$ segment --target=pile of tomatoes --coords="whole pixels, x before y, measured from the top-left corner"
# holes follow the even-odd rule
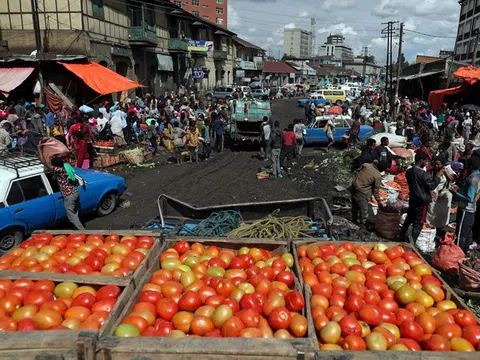
[[[468,310],[458,309],[453,301],[447,300],[440,281],[432,274],[432,268],[413,252],[407,251],[401,246],[388,247],[383,244],[378,244],[373,247],[345,243],[338,245],[331,243],[303,245],[297,248],[299,263],[305,283],[310,287],[312,295],[310,302],[313,322],[318,336],[318,343],[321,350],[381,350],[414,351],[426,350],[431,351],[471,351],[480,350],[480,327],[475,316]]]
[[[126,337],[132,336],[205,337],[291,338],[296,337],[305,337],[307,333],[307,319],[301,313],[305,306],[303,295],[298,291],[293,289],[295,285],[295,277],[291,269],[293,265],[293,257],[289,252],[277,257],[265,249],[243,247],[237,251],[195,243],[191,245],[185,241],[179,241],[171,248],[162,253],[160,257],[160,269],[154,272],[148,283],[143,286],[138,302],[129,314],[115,330],[115,336]]]
[[[17,280],[0,280],[0,332],[7,331],[63,330],[99,330],[107,318],[115,304],[121,291],[119,287],[114,285],[98,286],[77,285],[71,282],[54,283],[53,281],[45,280],[34,281],[25,279]]]
[[[154,241],[151,237],[120,236],[116,234],[105,236],[97,234],[87,235],[83,234],[61,235],[54,236],[48,233],[44,234],[35,234],[17,248],[0,258],[0,270],[5,270],[90,275],[105,275],[119,277],[123,277],[136,270],[145,258]]]

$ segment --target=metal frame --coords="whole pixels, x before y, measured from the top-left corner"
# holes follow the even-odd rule
[[[20,177],[20,170],[32,167],[33,166],[41,166],[43,171],[44,166],[42,162],[37,158],[31,155],[20,154],[16,155],[8,151],[5,156],[3,153],[0,157],[0,165],[10,170],[15,170],[17,177]]]

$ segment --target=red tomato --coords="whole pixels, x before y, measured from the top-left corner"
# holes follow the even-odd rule
[[[388,299],[384,299],[379,302],[378,305],[381,309],[386,310],[384,311],[394,312],[399,308],[397,302],[393,300]]]
[[[342,345],[344,350],[351,351],[355,351],[366,350],[367,346],[365,342],[360,336],[354,335],[348,335],[344,340]]]
[[[356,312],[360,310],[366,303],[361,297],[354,295],[350,295],[347,299],[345,303],[344,308],[348,313]]]
[[[286,329],[290,326],[291,319],[291,315],[287,308],[283,307],[278,307],[280,308],[275,308],[270,314],[268,318],[269,325],[270,325],[273,330]]]
[[[456,324],[447,324],[442,326],[441,326],[436,329],[435,334],[437,334],[443,336],[449,340],[456,337],[461,337],[462,335],[462,330],[460,326]]]
[[[292,271],[281,271],[276,275],[274,279],[275,281],[279,281],[285,283],[289,288],[293,286],[294,282],[294,275]]]
[[[240,311],[235,314],[235,317],[238,317],[242,322],[245,328],[258,328],[261,316],[258,312],[252,309],[245,309]]]
[[[366,290],[365,293],[364,299],[366,304],[376,305],[380,303],[382,299],[381,298],[377,291],[370,290]]]
[[[196,292],[190,291],[186,291],[180,298],[178,302],[178,306],[179,310],[186,311],[194,312],[196,309],[202,305],[202,302],[199,296]]]
[[[474,325],[472,326],[468,326],[464,328],[463,327],[462,337],[469,341],[474,347],[477,347],[480,342],[480,326],[478,325]]]
[[[333,286],[330,284],[323,284],[317,283],[319,284],[316,284],[311,287],[312,293],[313,294],[321,295],[327,297],[325,298],[330,299],[332,297],[333,293]]]
[[[451,348],[450,343],[448,339],[440,335],[434,334],[422,342],[422,348],[427,351],[450,351]]]
[[[190,249],[190,245],[187,241],[181,240],[182,241],[178,241],[173,247],[180,255],[182,255],[187,251]],[[139,242],[141,238],[139,238]]]
[[[262,305],[259,300],[255,295],[251,294],[246,294],[244,295],[243,295],[240,301],[240,306],[243,310],[248,309],[252,309],[256,311],[257,313],[261,313],[262,311]]]
[[[405,309],[401,308],[399,308],[394,312],[397,319],[397,324],[400,324],[405,321],[414,321],[414,315],[409,311]]]
[[[287,293],[284,298],[285,300],[285,305],[288,310],[298,312],[302,310],[304,308],[305,304],[304,298],[300,292],[296,290]]]
[[[39,280],[35,282],[32,287],[32,290],[37,290],[49,292],[53,293],[54,287],[55,289],[55,284],[53,281],[47,280]]]
[[[91,309],[93,304],[97,301],[94,295],[90,293],[86,292],[79,294],[75,299],[73,299],[71,306],[82,306]]]
[[[90,266],[93,270],[94,271],[100,271],[104,264],[104,259],[106,259],[99,256],[88,255],[83,261],[86,264]]]
[[[235,316],[233,316],[225,321],[222,326],[221,331],[221,335],[224,337],[239,337],[240,333],[244,330],[245,326],[243,322],[239,317]]]
[[[121,290],[118,286],[114,285],[105,285],[100,288],[96,293],[96,297],[97,301],[113,299],[117,299],[120,294]]]
[[[347,315],[342,318],[338,323],[340,325],[341,329],[341,336],[346,338],[346,337],[350,335],[354,335],[361,336],[362,334],[362,328],[358,320],[356,319],[354,315]]]
[[[344,307],[346,299],[346,297],[341,295],[332,295],[329,301],[330,306],[334,306],[342,308]]]
[[[156,309],[159,317],[160,317],[165,320],[170,321],[171,321],[173,317],[179,310],[177,303],[172,299],[168,298],[161,298],[156,305]]]
[[[17,331],[33,331],[38,330],[38,327],[36,323],[31,319],[22,319],[24,320],[20,320],[17,325]]]
[[[48,309],[53,310],[60,314],[63,317],[65,313],[69,306],[64,302],[61,300],[58,299],[44,303],[41,307],[41,309]]]
[[[424,335],[424,332],[422,328],[419,324],[414,321],[403,321],[399,326],[400,333],[402,337],[406,338],[411,339],[417,342],[421,341]]]
[[[121,323],[124,324],[130,324],[136,327],[140,332],[142,334],[146,331],[148,327],[148,323],[146,319],[140,316],[134,315],[130,315],[123,319]]]
[[[382,321],[382,314],[378,306],[372,305],[365,305],[358,311],[360,319],[370,325],[374,326],[379,325]]]
[[[216,291],[218,295],[227,296],[234,290],[234,286],[231,280],[227,279],[224,279],[219,282],[219,283],[215,288]]]
[[[435,285],[439,287],[443,286],[442,285],[441,281],[436,278],[435,276],[426,274],[421,276],[421,282],[422,286],[423,286],[429,283]]]
[[[55,300],[54,299],[54,295],[50,292],[43,291],[39,290],[32,290],[30,291],[29,291],[24,299],[24,305],[34,305],[38,307],[41,307],[44,303]]]
[[[228,299],[224,299],[221,304],[223,304],[227,305],[231,308],[233,313],[235,314],[236,313],[240,310],[240,306],[238,302],[235,300],[231,298],[226,298]]]
[[[98,312],[106,311],[108,312],[112,311],[116,301],[116,299],[110,299],[106,300],[101,300],[96,302],[92,305],[91,310],[93,313]]]
[[[140,248],[150,249],[153,245],[154,240],[153,239],[153,238],[145,236],[143,236],[137,238],[137,247]],[[188,242],[187,245],[189,246]]]
[[[400,344],[405,345],[408,349],[410,351],[421,351],[421,348],[419,344],[415,341],[411,339],[403,338],[399,338],[401,339],[397,340],[396,344]]]
[[[1,318],[0,319],[0,333],[4,331],[8,331],[8,332],[17,330],[17,323],[13,318],[6,316]]]
[[[153,291],[142,291],[139,298],[139,302],[148,302],[154,305],[156,305],[157,304],[159,300],[163,298],[163,296],[161,293]]]
[[[73,266],[72,270],[76,273],[81,275],[85,275],[89,274],[94,271],[92,267],[89,265],[85,263],[80,263],[74,266]]]
[[[473,315],[470,311],[466,310],[459,310],[454,316],[455,321],[461,328],[472,325],[477,325],[477,321],[475,315]]]
[[[247,262],[243,259],[238,257],[234,257],[236,258],[232,259],[229,265],[229,269],[246,269],[247,267]]]

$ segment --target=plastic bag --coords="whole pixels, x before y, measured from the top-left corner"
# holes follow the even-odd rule
[[[432,265],[436,268],[440,270],[450,274],[457,275],[459,268],[459,261],[465,258],[465,255],[461,248],[455,244],[455,234],[448,231],[445,235],[444,239],[441,240],[439,249],[432,259]]]
[[[465,259],[461,259],[459,263],[459,285],[461,289],[468,291],[480,291],[480,272],[477,271],[464,264]]]
[[[51,169],[51,160],[54,156],[59,157],[64,157],[68,155],[70,151],[63,143],[52,137],[42,139],[38,145],[38,149],[40,161],[46,166]]]
[[[399,211],[395,211],[391,208],[379,208],[376,216],[375,227],[376,230],[379,235],[387,239],[394,239],[398,234],[401,215]]]
[[[407,138],[402,136],[397,135],[383,132],[384,133],[379,133],[369,137],[376,140],[377,144],[380,144],[382,136],[383,137],[387,137],[389,140],[389,144],[390,148],[400,147],[405,148],[407,144]]]
[[[400,147],[394,147],[393,149],[392,147],[392,152],[396,155],[403,159],[412,158],[413,156],[412,152],[410,150]]]
[[[435,251],[436,228],[432,228],[428,229],[423,228],[418,237],[415,243],[415,244],[419,250],[423,252],[428,253]]]

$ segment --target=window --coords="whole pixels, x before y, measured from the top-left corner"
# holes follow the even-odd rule
[[[209,17],[210,16],[206,15],[201,16],[206,19],[209,19]]]
[[[92,8],[93,16],[99,18],[104,19],[104,7],[103,0],[92,0]]]
[[[224,0],[216,0],[216,4],[224,4]]]
[[[192,5],[198,7],[200,6],[200,4],[199,0],[192,0]]]
[[[206,5],[202,5],[202,8],[208,8],[210,6]]]
[[[220,25],[223,25],[223,18],[216,18],[216,23]]]
[[[182,7],[182,5],[181,1],[174,1],[174,4],[178,7]]]
[[[48,194],[43,181],[40,175],[32,177],[13,182],[9,193],[7,197],[7,202],[9,205],[13,205],[21,203],[25,201],[32,200],[41,197],[45,196]]]
[[[222,14],[223,16],[224,12],[224,9],[222,8],[216,8],[216,14]]]
[[[343,96],[344,94],[344,92],[342,91],[333,91],[333,95],[338,96]]]
[[[195,16],[199,17],[200,15],[201,14],[197,11],[192,11],[192,14]]]
[[[60,192],[60,187],[59,189],[58,181],[54,177],[54,173],[52,172],[47,172],[46,175],[49,183],[52,189],[53,193],[57,193]]]

